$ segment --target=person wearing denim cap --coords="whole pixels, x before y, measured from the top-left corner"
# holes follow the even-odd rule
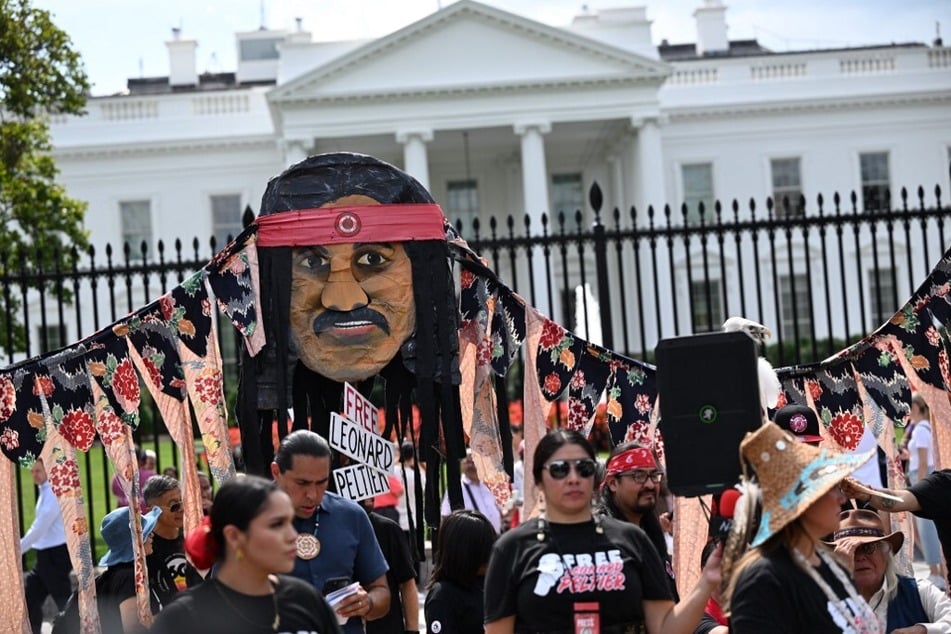
[[[139,621],[136,595],[133,539],[130,523],[130,507],[122,506],[107,514],[101,521],[100,532],[109,549],[97,564],[105,569],[96,579],[96,597],[102,632],[113,634],[138,634],[147,630]],[[64,611],[57,618],[52,630],[53,634],[69,634],[80,631],[78,605],[75,592]],[[152,535],[163,509],[156,507],[141,517],[144,553],[147,557],[152,551]],[[156,594],[150,590],[150,601],[153,614],[162,608]]]
[[[108,568],[97,580],[97,592],[100,617],[104,632],[113,631],[126,633],[139,631],[140,627],[135,590],[134,552],[129,521],[129,507],[114,510],[103,518],[101,525],[101,534],[110,550],[99,560],[99,566]],[[144,553],[147,557],[152,551],[153,532],[163,511],[160,507],[156,507],[141,517]],[[161,604],[156,594],[150,590],[150,599],[153,615],[161,609]],[[112,622],[115,629],[110,629],[106,626],[107,622]]]

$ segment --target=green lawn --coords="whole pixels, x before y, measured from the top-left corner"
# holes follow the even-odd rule
[[[116,500],[110,488],[114,471],[110,462],[105,456],[104,448],[97,443],[87,453],[77,452],[77,462],[87,507],[87,515],[92,531],[94,562],[98,560],[108,550],[99,533],[99,527],[102,517],[116,507]],[[21,536],[32,523],[35,512],[35,489],[28,469],[19,469],[19,487],[21,506]],[[152,439],[144,440],[142,447],[156,451],[158,457],[157,472],[161,473],[165,467],[179,465],[175,444],[168,437],[160,436],[157,445]],[[26,567],[32,566],[35,554],[32,552],[27,555]]]

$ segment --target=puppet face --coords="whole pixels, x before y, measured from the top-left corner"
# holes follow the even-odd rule
[[[338,382],[356,382],[376,375],[394,357],[415,328],[415,305],[413,297],[411,263],[401,243],[358,243],[293,248],[290,318],[292,342],[301,361],[311,370]],[[351,205],[376,205],[380,203],[362,195],[346,196],[323,206],[328,207]]]

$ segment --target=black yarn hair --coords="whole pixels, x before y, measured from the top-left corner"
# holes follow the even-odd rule
[[[412,438],[427,466],[426,518],[433,527],[439,524],[439,486],[441,461],[446,460],[449,496],[456,506],[463,506],[458,463],[465,450],[458,387],[461,379],[458,367],[458,312],[447,240],[405,241],[404,247],[411,263],[417,330],[380,374],[383,380],[387,425],[384,436],[395,430],[398,439],[412,435],[412,404],[418,404],[422,424],[419,438]],[[341,410],[343,385],[307,368],[294,357],[289,342],[291,267],[291,247],[258,248],[262,309],[267,345],[253,360],[245,351],[240,371],[238,415],[247,472],[265,475],[273,458],[271,427],[276,418],[280,437],[287,435],[287,407],[294,407],[294,429],[310,429],[328,439],[330,413]],[[349,152],[314,155],[292,166],[269,181],[262,200],[260,215],[315,208],[348,195],[365,195],[381,203],[434,203],[432,196],[419,182],[398,168],[373,157]],[[368,396],[374,385],[374,378],[359,383],[356,388]]]

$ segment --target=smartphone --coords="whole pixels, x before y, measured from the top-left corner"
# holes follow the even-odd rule
[[[326,580],[321,593],[325,596],[335,591],[350,585],[351,581],[349,577],[337,577]]]

